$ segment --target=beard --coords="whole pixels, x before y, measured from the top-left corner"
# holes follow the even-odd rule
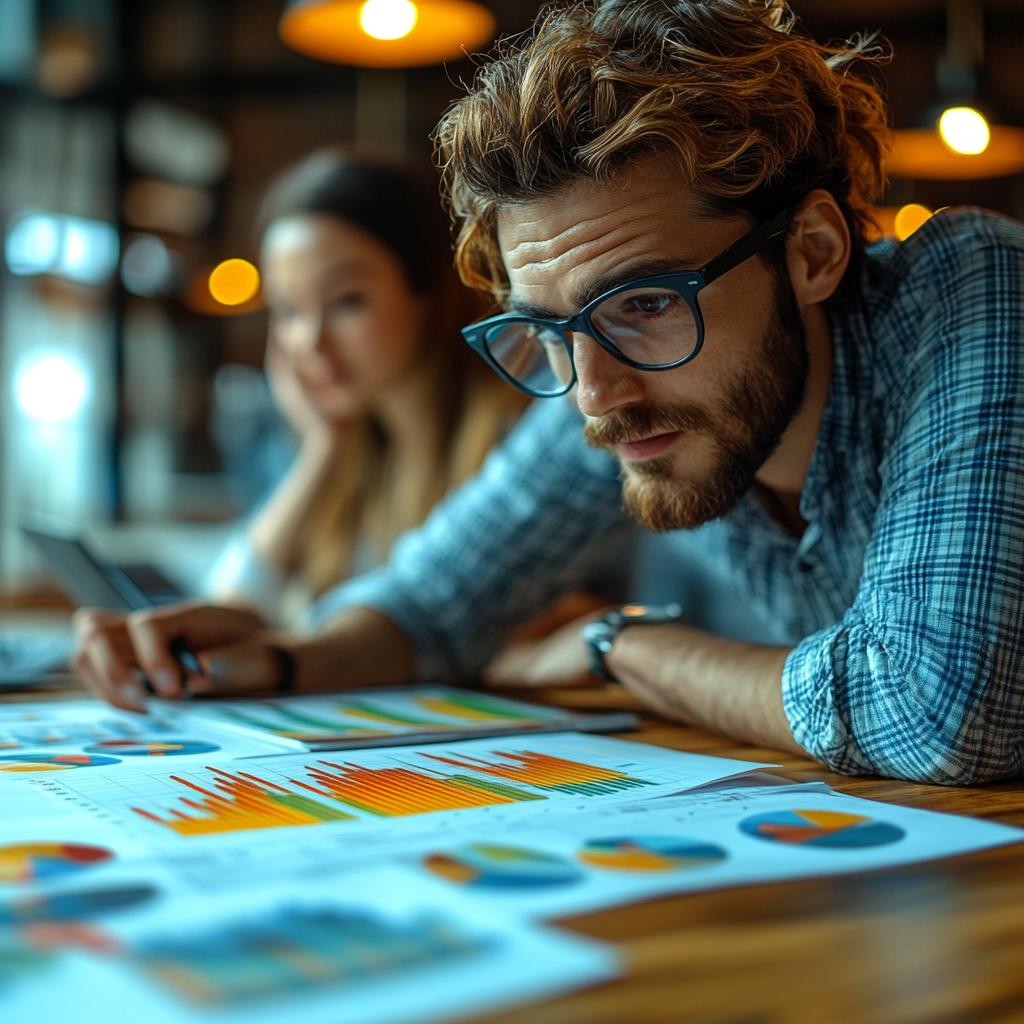
[[[724,399],[717,414],[696,403],[657,407],[643,404],[629,406],[613,416],[587,421],[584,437],[592,446],[610,448],[620,443],[656,433],[678,432],[700,437],[711,445],[712,465],[702,476],[688,479],[679,475],[671,455],[622,466],[623,498],[628,513],[641,527],[656,532],[693,528],[730,513],[754,484],[756,473],[771,456],[802,403],[809,368],[804,329],[789,281],[779,272],[775,282],[775,312],[752,364],[724,384]]]

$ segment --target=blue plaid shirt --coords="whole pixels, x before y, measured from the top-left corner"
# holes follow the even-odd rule
[[[950,785],[1021,775],[1024,762],[1024,226],[974,209],[938,214],[903,244],[884,242],[867,250],[858,287],[829,305],[835,359],[830,396],[800,500],[807,529],[798,540],[779,528],[749,494],[730,515],[698,530],[666,535],[665,543],[685,547],[734,579],[777,643],[792,647],[782,678],[785,711],[795,739],[815,758],[839,772],[881,774]],[[317,612],[322,620],[346,605],[373,605],[398,623],[417,649],[422,678],[471,679],[513,627],[594,570],[627,526],[614,459],[583,444],[578,414],[562,399],[538,402],[475,479],[445,501],[423,526],[400,540],[389,566],[329,593]]]

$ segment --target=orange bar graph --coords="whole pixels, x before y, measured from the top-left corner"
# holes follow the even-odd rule
[[[335,808],[293,793],[266,780],[244,773],[233,774],[211,767],[215,790],[207,789],[179,776],[170,776],[173,782],[201,795],[202,799],[180,798],[181,803],[195,813],[190,815],[178,809],[170,809],[166,819],[142,808],[132,807],[133,811],[148,820],[171,829],[185,837],[266,828],[313,825],[328,821],[352,820],[354,816]]]
[[[645,781],[615,770],[529,751],[515,752],[494,751],[495,755],[514,763],[503,764],[472,757],[461,759],[429,754],[423,755],[449,765],[541,788],[589,795],[593,795],[650,784]]]
[[[324,761],[325,768],[311,767],[308,772],[317,786],[293,780],[296,785],[323,796],[327,796],[373,814],[384,816],[399,816],[513,803],[536,798],[533,794],[510,787],[491,784],[486,780],[460,776],[437,776],[403,767],[370,769],[354,764],[340,764]]]
[[[415,756],[465,770],[450,774],[402,764],[371,769],[355,763],[323,761],[304,765],[305,779],[289,779],[283,786],[246,771],[229,772],[215,767],[205,769],[212,778],[205,786],[175,774],[169,780],[187,791],[178,798],[178,806],[158,813],[137,806],[131,809],[150,822],[170,829],[185,837],[255,829],[292,827],[353,820],[358,817],[338,805],[381,817],[404,816],[543,800],[546,796],[523,787],[585,795],[602,795],[651,783],[616,770],[528,751],[515,753],[491,752],[511,763],[437,755],[421,751]]]

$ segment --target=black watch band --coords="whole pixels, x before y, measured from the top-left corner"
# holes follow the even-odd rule
[[[675,603],[663,605],[649,605],[633,604],[623,605],[611,610],[600,618],[584,626],[582,634],[587,647],[590,669],[594,675],[607,681],[619,682],[607,666],[606,657],[610,652],[619,633],[628,626],[639,625],[658,625],[677,622],[682,618],[682,607]]]

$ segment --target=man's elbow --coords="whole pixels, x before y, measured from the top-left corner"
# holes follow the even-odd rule
[[[955,737],[932,725],[923,727],[919,722],[913,730],[899,730],[905,738],[912,737],[912,742],[900,745],[903,753],[895,755],[889,750],[866,757],[875,773],[921,783],[957,787],[975,786],[1000,780],[1024,776],[1024,745],[1019,734],[1009,735],[976,726],[960,730]]]

